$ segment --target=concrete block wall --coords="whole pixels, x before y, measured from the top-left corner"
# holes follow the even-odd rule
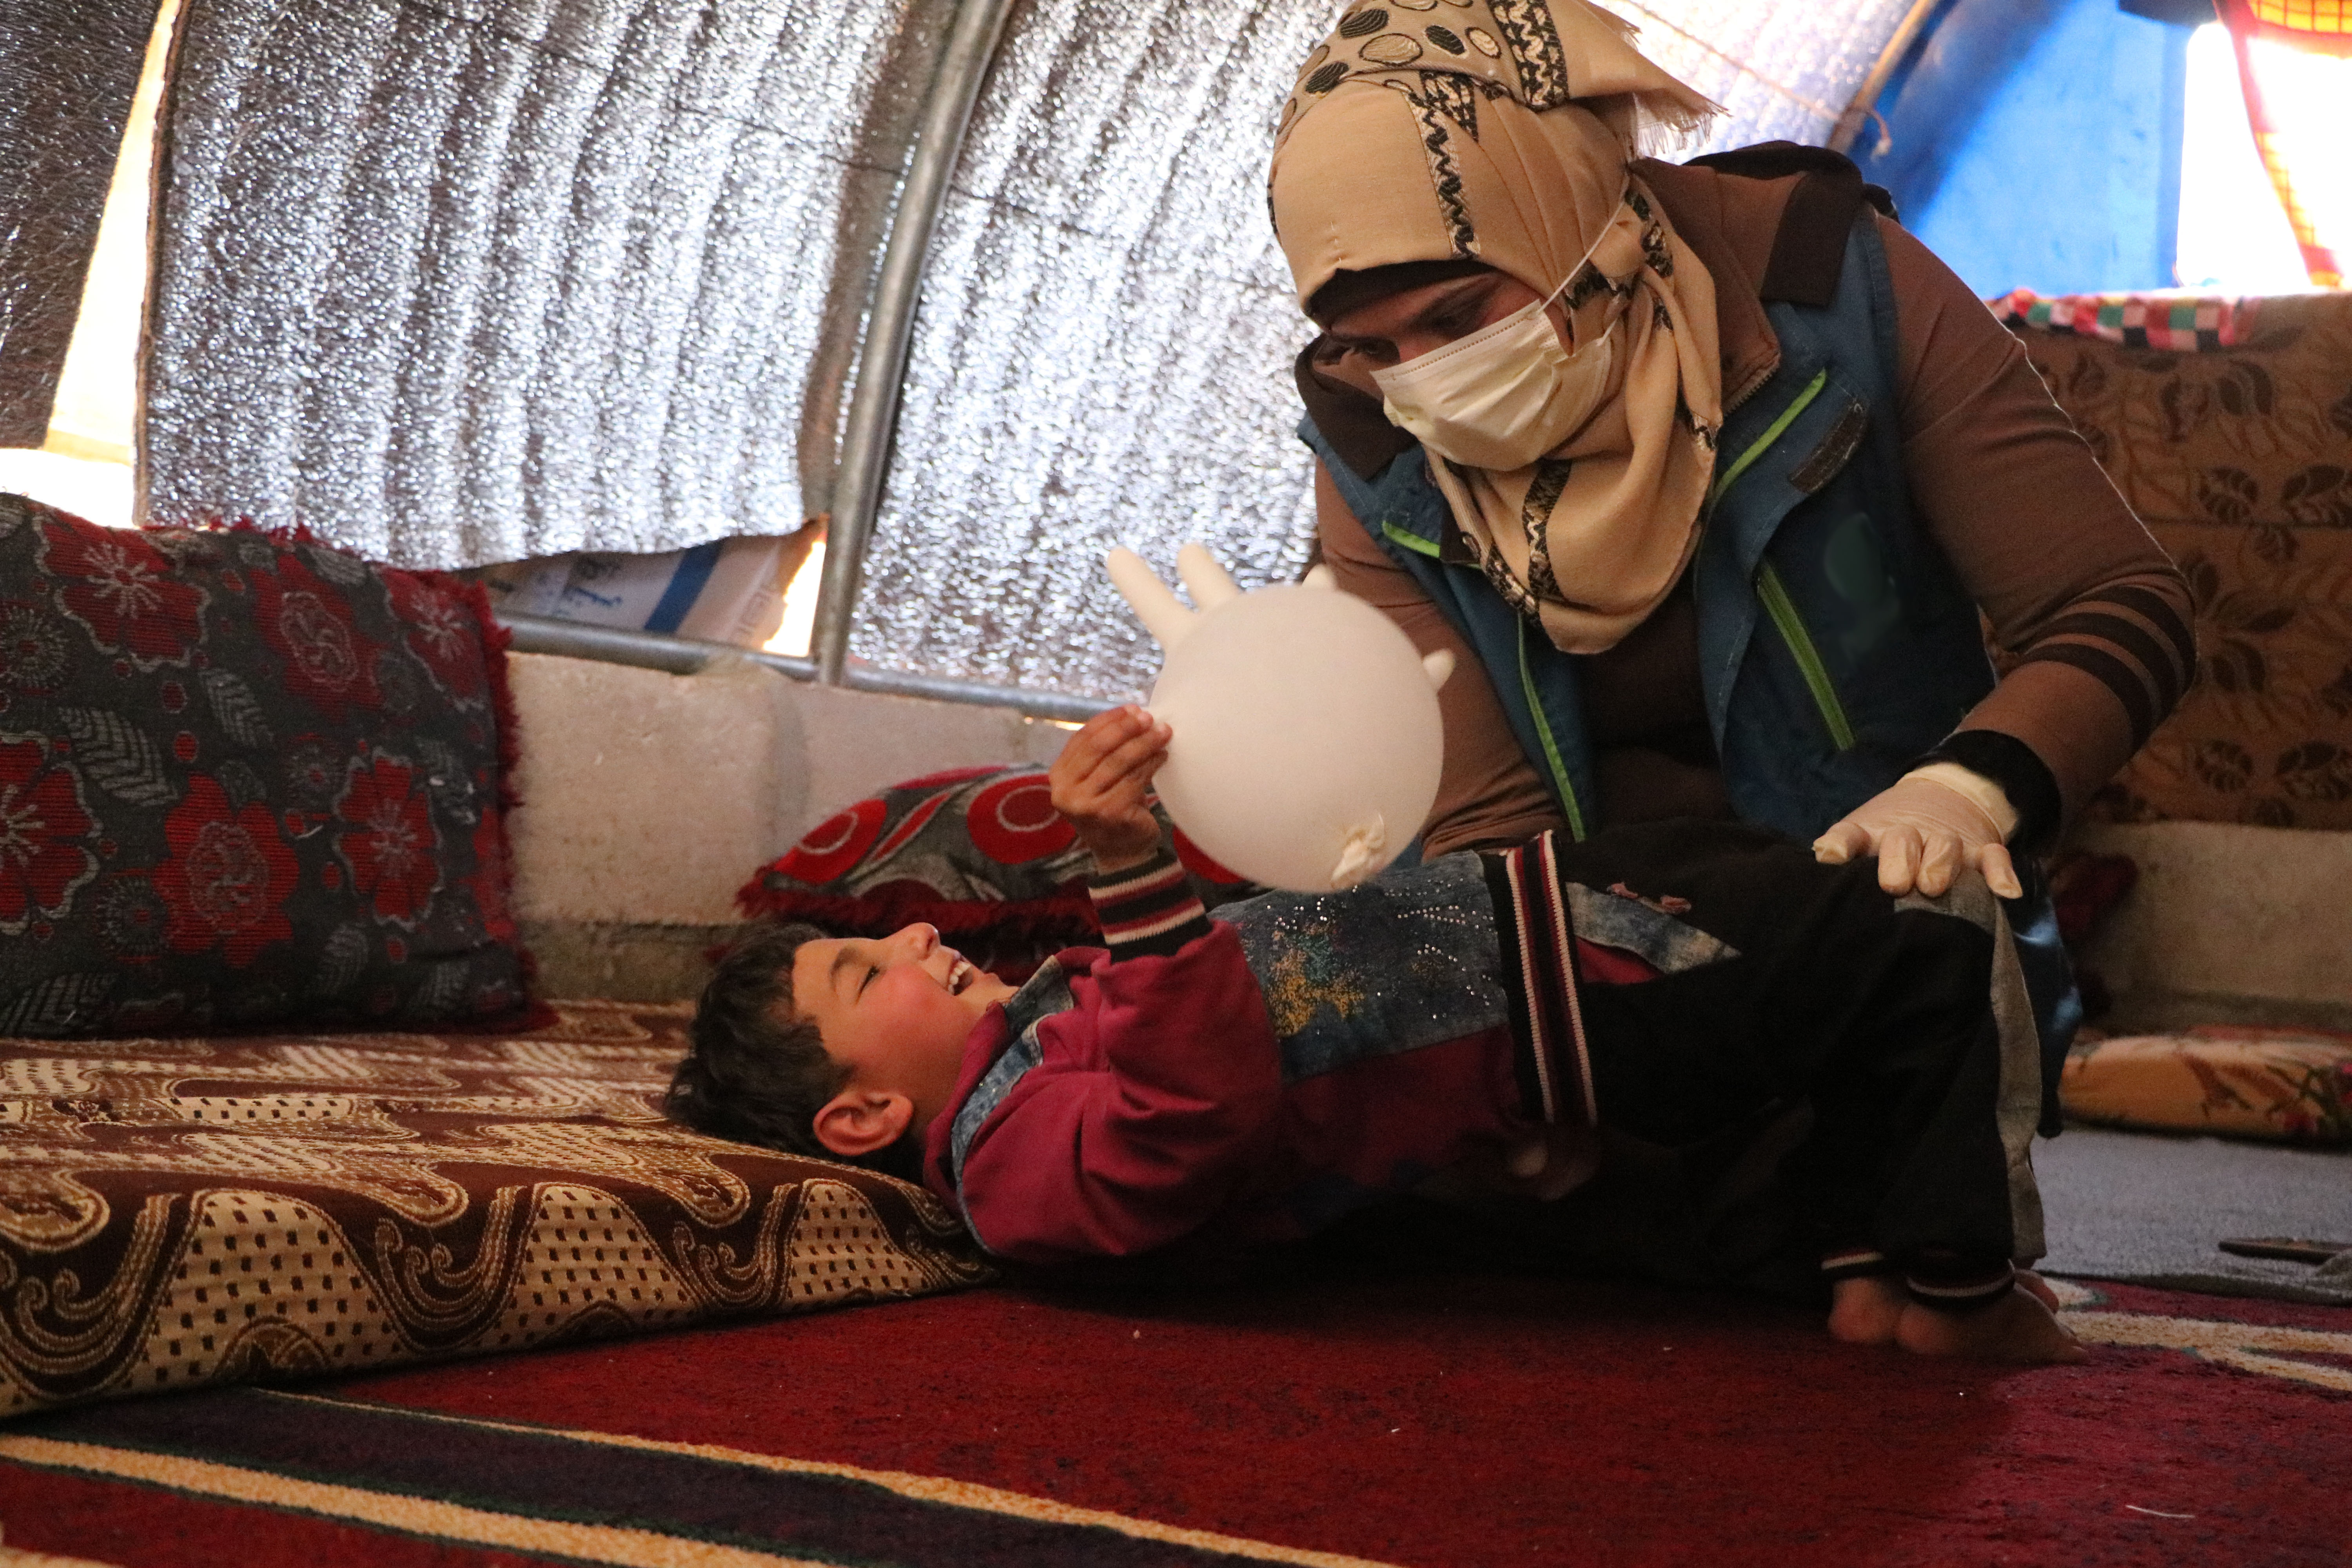
[[[826,816],[882,785],[947,767],[1053,760],[1068,731],[1009,710],[803,685],[747,660],[683,677],[593,660],[521,654],[509,658],[521,742],[512,832],[516,907],[524,939],[538,959],[542,994],[655,1001],[692,996],[707,970],[706,952],[739,921],[734,892]]]
[[[707,970],[705,953],[738,922],[734,891],[824,816],[880,786],[945,767],[1053,759],[1068,731],[1009,710],[803,685],[744,660],[686,678],[591,660],[518,654],[510,660],[522,740],[514,837],[517,910],[546,994],[651,1000],[691,997]],[[2261,1023],[2352,1029],[2352,835],[2195,823],[2085,826],[2074,842],[2135,859],[2141,879],[2085,950],[2117,996],[2110,1030],[2158,1030],[2198,1023]]]
[[[2143,825],[2089,824],[2074,835],[2074,845],[2095,852],[2129,855],[2140,870],[2136,887],[2084,946],[2084,962],[2096,968],[2116,994],[2116,1011],[2100,1025],[2113,1032],[2155,1032],[2201,1023],[2276,1025],[2352,1030],[2352,834],[2207,823],[2170,822]]]

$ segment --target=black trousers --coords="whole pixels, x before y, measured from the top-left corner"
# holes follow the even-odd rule
[[[1925,1299],[2005,1292],[2009,1263],[2040,1254],[2040,1212],[2024,1152],[2040,1110],[2039,1042],[1997,902],[1973,877],[1944,899],[1893,898],[1877,888],[1875,860],[1822,867],[1804,847],[1757,828],[1711,821],[1631,826],[1551,847],[1575,940],[1576,991],[1593,1105],[1606,1149],[1601,1175],[1557,1204],[1495,1204],[1481,1215],[1568,1266],[1693,1282],[1743,1281],[1781,1293],[1817,1295],[1825,1260],[1852,1272],[1900,1272]]]

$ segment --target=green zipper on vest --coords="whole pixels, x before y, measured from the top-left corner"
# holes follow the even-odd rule
[[[1855,744],[1853,730],[1824,664],[1774,565],[1768,560],[1761,563],[1756,584],[1759,599],[1790,650],[1838,750],[1846,752]],[[1712,486],[1706,501],[1709,515],[1726,490],[1753,465],[1825,387],[1829,374],[1825,367]]]
[[[1404,529],[1392,521],[1383,521],[1381,527],[1383,534],[1389,539],[1403,547],[1432,559],[1439,558],[1442,552],[1439,545]]]
[[[1762,563],[1757,584],[1759,597],[1794,657],[1839,752],[1851,750],[1856,742],[1852,727],[1826,668],[1775,566],[1769,560]]]
[[[1717,479],[1707,494],[1706,505],[1710,513],[1723,493],[1758,460],[1769,447],[1820,394],[1826,385],[1829,372],[1824,367],[1762,434],[1736,459],[1731,468]]]
[[[1580,842],[1586,835],[1578,800],[1538,693],[1528,657],[1526,619],[1516,616],[1519,672],[1523,693],[1537,729],[1556,790],[1567,814],[1572,837]],[[1381,524],[1383,535],[1405,548],[1432,558],[1439,558],[1441,547],[1386,520]]]
[[[1524,697],[1531,714],[1560,801],[1565,810],[1572,839],[1581,842],[1587,836],[1577,797],[1538,695],[1528,658],[1528,630],[1526,619],[1516,615],[1519,671]]]

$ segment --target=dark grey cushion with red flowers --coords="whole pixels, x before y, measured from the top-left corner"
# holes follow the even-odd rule
[[[0,1036],[137,1034],[295,1022],[422,1027],[497,1018],[524,1005],[525,963],[509,911],[504,790],[509,766],[503,650],[477,589],[437,575],[382,568],[325,548],[241,531],[103,529],[16,496],[0,495]]]

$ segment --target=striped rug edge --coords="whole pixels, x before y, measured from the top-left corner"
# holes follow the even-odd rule
[[[1275,1544],[1096,1510],[949,1478],[764,1454],[717,1445],[690,1444],[605,1432],[459,1415],[387,1404],[281,1391],[261,1391],[268,1397],[407,1416],[425,1421],[686,1457],[788,1474],[852,1480],[872,1485],[910,1500],[1003,1515],[1035,1522],[1105,1529],[1139,1540],[1304,1568],[1398,1568],[1374,1560]]]
[[[0,1458],[32,1466],[155,1486],[187,1496],[296,1511],[331,1521],[365,1524],[422,1538],[620,1568],[833,1568],[830,1564],[648,1531],[496,1512],[434,1500],[293,1479],[277,1474],[175,1456],[36,1436],[0,1434]]]
[[[277,1510],[478,1548],[505,1550],[609,1568],[831,1568],[829,1555],[811,1557],[656,1528],[637,1528],[483,1506],[348,1477],[331,1480],[289,1474],[264,1464],[233,1462],[83,1435],[48,1436],[0,1431],[0,1460],[159,1489],[197,1499]],[[1297,1568],[1395,1568],[1370,1559],[1277,1544],[1087,1508],[950,1478],[778,1456],[716,1445],[676,1442],[614,1433],[448,1414],[393,1404],[281,1390],[247,1389],[238,1397],[375,1418],[731,1467],[782,1478],[865,1485],[913,1503],[1047,1529],[1101,1530],[1148,1546]]]

